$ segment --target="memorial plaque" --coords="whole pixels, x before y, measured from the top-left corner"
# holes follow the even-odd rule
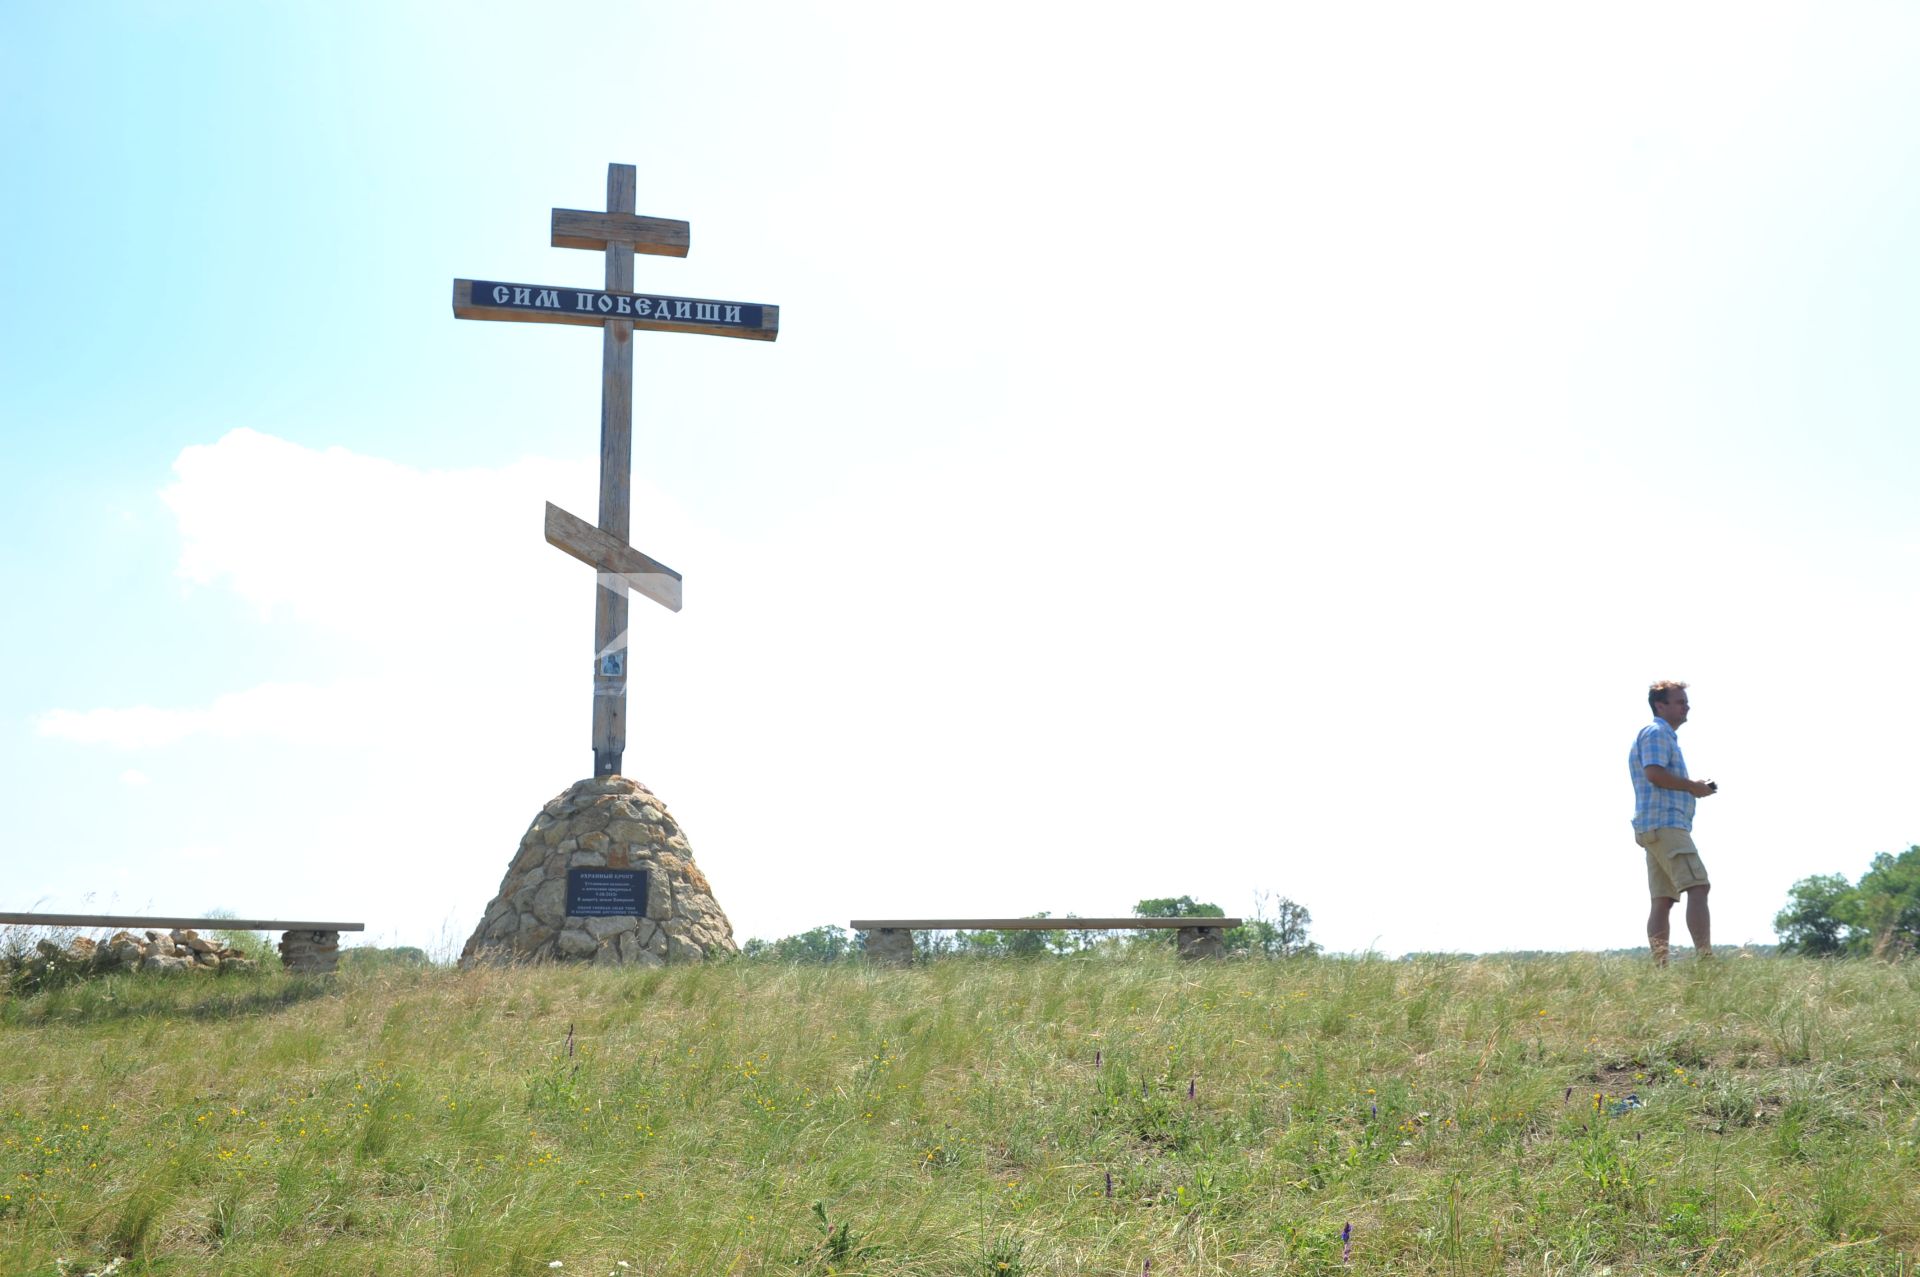
[[[646,916],[648,875],[644,870],[598,869],[568,869],[567,876],[566,913],[569,917]]]

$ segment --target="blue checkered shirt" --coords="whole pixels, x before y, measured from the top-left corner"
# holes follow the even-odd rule
[[[1696,806],[1695,796],[1683,790],[1657,788],[1646,776],[1645,767],[1656,765],[1681,778],[1689,777],[1674,728],[1657,718],[1638,734],[1630,755],[1630,771],[1635,797],[1633,828],[1637,834],[1662,829],[1690,830]]]

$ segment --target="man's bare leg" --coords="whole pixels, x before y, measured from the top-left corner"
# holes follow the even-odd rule
[[[1712,957],[1710,917],[1707,899],[1710,885],[1703,885],[1687,889],[1686,923],[1698,955],[1705,957]]]
[[[1653,897],[1647,925],[1647,934],[1654,963],[1658,968],[1668,965],[1670,929],[1670,912],[1676,901],[1670,898]]]

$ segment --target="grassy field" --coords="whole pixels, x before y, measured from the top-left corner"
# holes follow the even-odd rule
[[[1158,954],[1023,961],[956,959],[907,970],[743,962],[657,971],[373,969],[316,982],[279,975],[105,979],[0,1002],[0,1273],[151,1274],[1116,1274],[1914,1274],[1920,1250],[1920,965],[1728,957],[1659,971],[1624,958],[1336,959],[1181,964]]]

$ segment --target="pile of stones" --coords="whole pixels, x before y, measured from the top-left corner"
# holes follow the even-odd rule
[[[478,962],[587,962],[603,965],[655,966],[727,956],[737,951],[729,922],[716,901],[710,884],[695,862],[685,835],[660,800],[636,780],[616,775],[580,781],[545,805],[525,833],[497,893],[460,955],[463,967]],[[645,913],[608,916],[568,914],[568,873],[582,870],[618,870],[646,875]]]
[[[77,936],[65,947],[44,938],[36,943],[36,952],[46,961],[100,973],[127,970],[212,973],[222,970],[241,971],[254,969],[255,961],[240,951],[201,936],[195,929],[177,929],[169,931],[146,930],[140,937],[126,930],[117,931],[103,943]]]

